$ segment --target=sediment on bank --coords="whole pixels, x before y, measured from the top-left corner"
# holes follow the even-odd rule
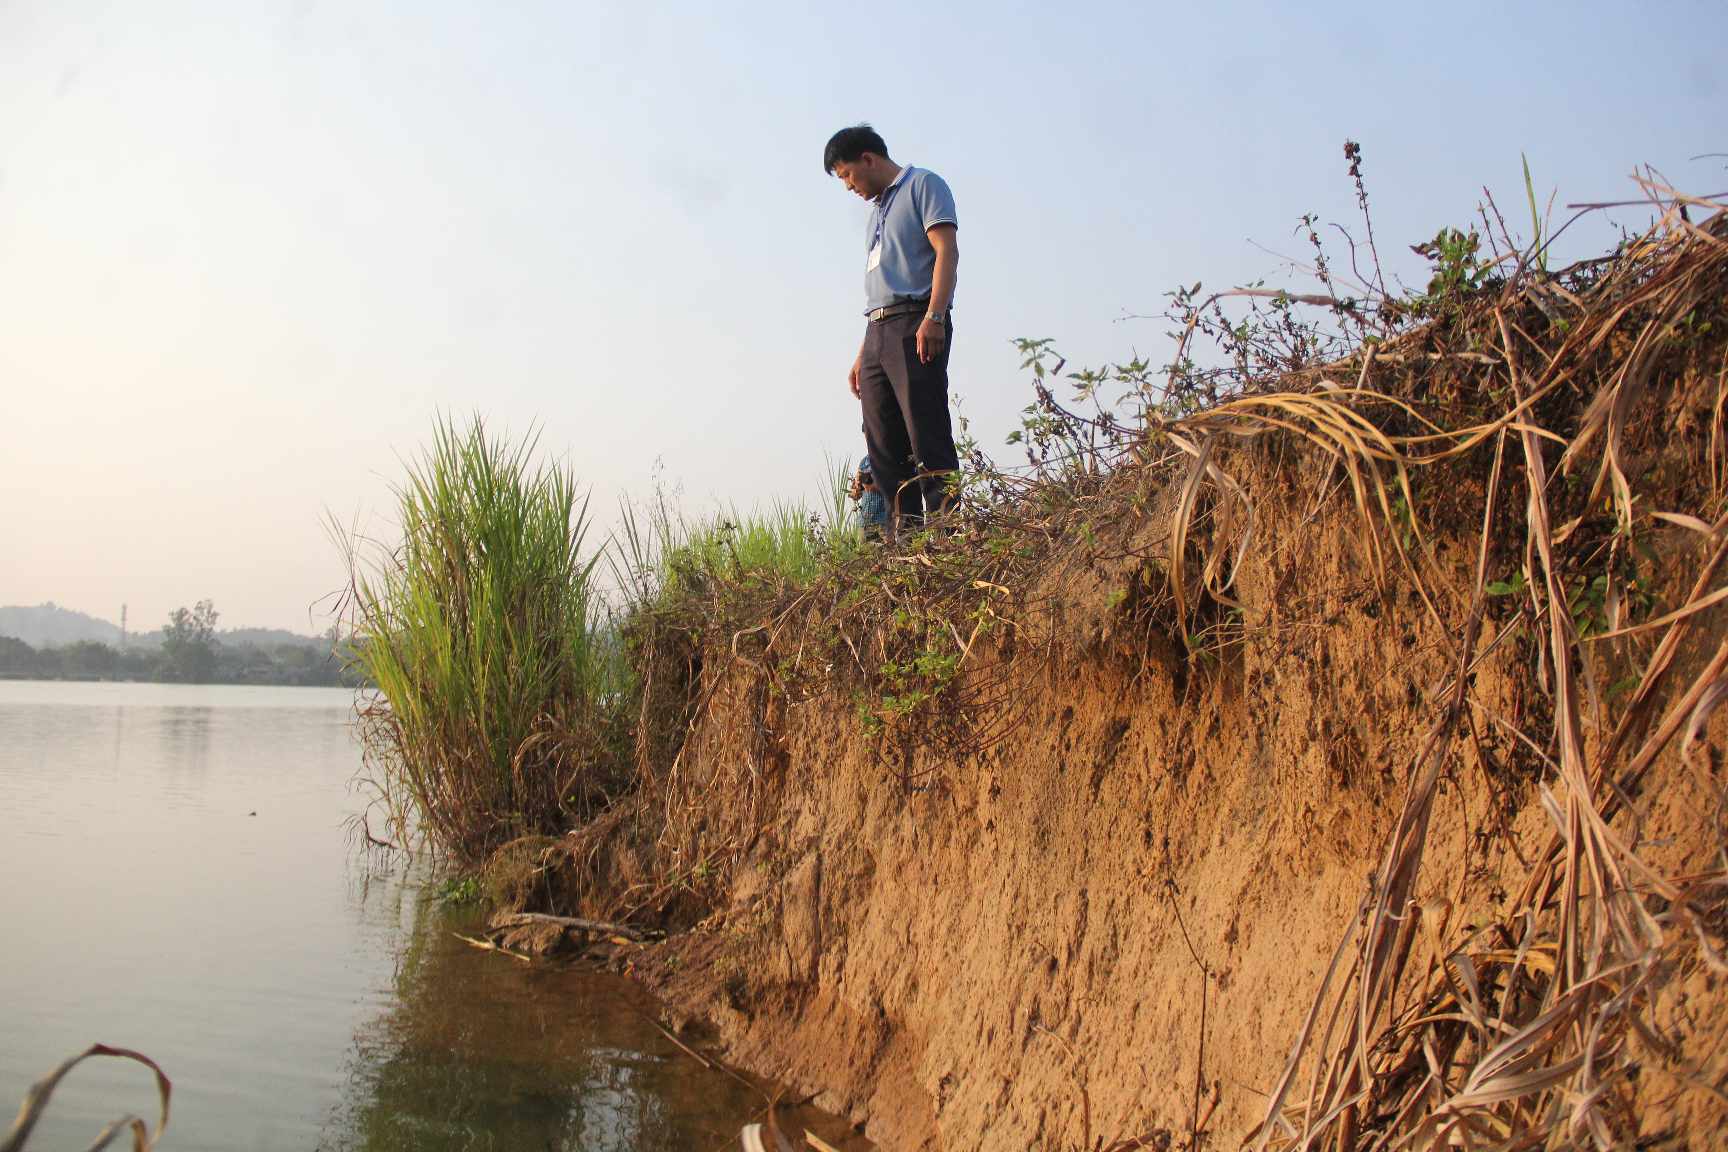
[[[665,924],[674,935],[636,958],[636,972],[749,1068],[812,1091],[888,1148],[1383,1147],[1465,1141],[1477,1146],[1706,1146],[1726,1122],[1728,913],[1720,700],[1728,691],[1728,634],[1721,620],[1728,513],[1728,244],[1721,214],[1697,225],[1671,196],[1661,225],[1603,259],[1549,275],[1528,255],[1406,308],[1345,356],[1122,416],[1075,406],[1040,372],[1030,478],[976,470],[961,517],[911,546],[863,551],[794,584],[715,569],[637,607],[630,621],[633,786],[582,827],[506,845],[492,869],[498,890],[520,907]]]

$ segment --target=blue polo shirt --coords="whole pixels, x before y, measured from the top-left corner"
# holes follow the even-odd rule
[[[930,296],[936,256],[926,230],[938,224],[958,224],[953,194],[946,183],[934,173],[906,165],[873,205],[866,227],[866,312],[909,298],[920,298]],[[874,255],[880,243],[880,258]]]

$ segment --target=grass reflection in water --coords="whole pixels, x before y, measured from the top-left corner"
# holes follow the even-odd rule
[[[343,1101],[330,1119],[320,1148],[360,1152],[441,1152],[445,1150],[709,1150],[734,1144],[740,1127],[760,1106],[759,1098],[718,1070],[703,1068],[664,1039],[640,1013],[652,1009],[636,988],[618,977],[569,969],[519,965],[467,947],[451,934],[473,926],[437,905],[424,888],[412,911],[412,927],[393,983],[394,1000],[357,1034]]]

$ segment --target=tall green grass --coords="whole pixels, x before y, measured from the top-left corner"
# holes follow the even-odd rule
[[[511,445],[492,436],[478,418],[464,427],[441,421],[428,451],[409,467],[408,481],[397,490],[403,539],[397,549],[361,559],[357,542],[350,541],[351,616],[359,663],[383,698],[362,709],[371,777],[399,835],[416,828],[464,861],[477,862],[502,843],[521,835],[559,831],[601,799],[611,785],[615,716],[629,679],[616,631],[594,580],[599,552],[583,553],[589,520],[574,477],[566,467],[531,464],[535,437]]]
[[[690,595],[704,595],[726,586],[773,586],[785,589],[804,587],[826,568],[846,562],[864,547],[864,537],[846,493],[852,471],[846,462],[827,468],[822,504],[816,510],[802,502],[777,501],[765,510],[742,511],[732,505],[706,516],[690,517],[672,505],[663,492],[647,504],[625,504],[613,562],[620,586],[626,590],[633,610],[659,608]]]
[[[399,844],[423,835],[467,864],[478,864],[503,843],[524,835],[561,833],[627,785],[641,694],[630,666],[632,621],[652,621],[663,607],[679,615],[732,593],[772,594],[802,587],[864,546],[846,497],[847,467],[830,468],[826,503],[815,513],[802,503],[778,503],[761,513],[728,508],[707,517],[688,518],[661,492],[650,505],[625,505],[620,531],[605,547],[587,550],[587,507],[568,468],[533,464],[535,437],[514,443],[494,437],[477,418],[463,427],[444,421],[397,491],[402,538],[395,549],[364,551],[357,538],[346,536],[351,576],[349,614],[359,668],[380,691],[361,708],[368,774]],[[604,556],[617,585],[604,587],[596,569]]]
[[[815,574],[820,562],[818,542],[806,509],[800,504],[775,503],[765,512],[740,513],[736,508],[726,509],[707,519],[680,523],[675,532],[664,537],[670,545],[661,551],[663,586],[670,590],[697,585],[717,579],[772,579],[791,584],[802,584]]]

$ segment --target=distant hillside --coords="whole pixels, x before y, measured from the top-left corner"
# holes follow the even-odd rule
[[[227,647],[252,647],[268,649],[283,645],[327,649],[331,643],[326,637],[302,635],[282,629],[262,628],[238,628],[230,630],[218,630],[217,641]]]
[[[14,637],[37,649],[62,647],[81,642],[95,642],[118,648],[121,632],[117,624],[48,602],[38,606],[0,606],[0,636]],[[218,632],[217,641],[225,647],[271,649],[281,645],[327,649],[330,641],[323,637],[303,635],[280,629],[262,628],[237,628]],[[130,648],[153,648],[160,644],[162,620],[143,624],[133,623],[127,642]]]
[[[120,629],[116,624],[48,602],[37,606],[0,606],[0,636],[12,636],[36,648],[64,646],[88,640],[117,647],[120,639]]]

